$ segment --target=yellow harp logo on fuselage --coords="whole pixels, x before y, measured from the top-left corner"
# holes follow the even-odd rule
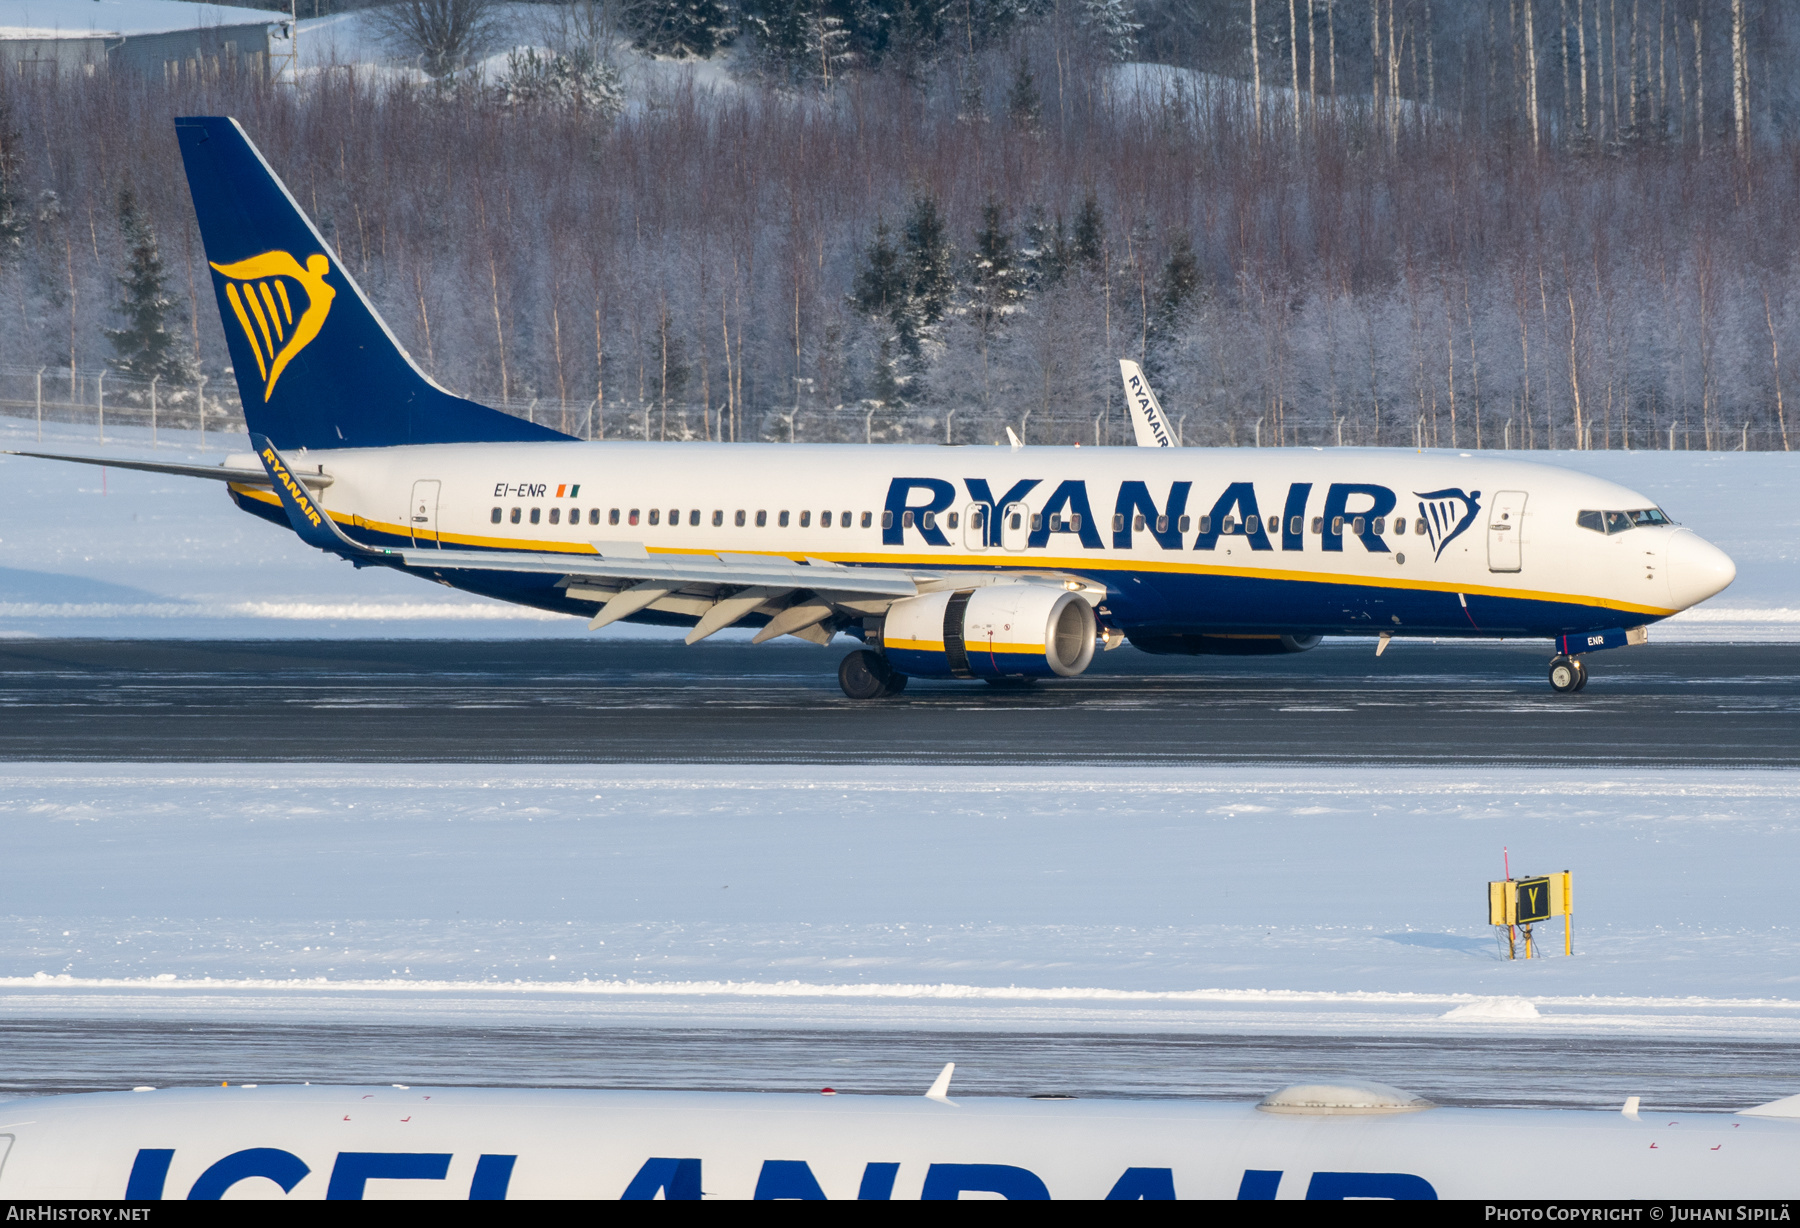
[[[290,253],[271,251],[231,264],[210,264],[225,280],[226,297],[254,353],[264,385],[264,402],[268,402],[279,378],[293,358],[318,335],[337,292],[324,281],[330,265],[323,253],[308,256],[304,268]],[[296,305],[290,284],[305,295],[305,303]]]

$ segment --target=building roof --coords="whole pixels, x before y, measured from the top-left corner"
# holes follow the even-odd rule
[[[225,26],[270,25],[286,15],[269,10],[225,6],[181,0],[0,0],[0,39],[31,39],[135,36]]]

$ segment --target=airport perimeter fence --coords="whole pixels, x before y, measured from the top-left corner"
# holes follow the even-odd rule
[[[606,405],[553,398],[475,399],[484,404],[581,439],[830,443],[1004,444],[1009,427],[1024,443],[1103,446],[1132,444],[1133,436],[1121,406],[1097,417],[1033,409],[1010,419],[971,411],[859,405],[760,411],[730,420],[717,409],[620,400]],[[109,427],[130,426],[148,431],[154,445],[162,431],[197,432],[201,448],[207,433],[243,435],[247,428],[233,377],[197,377],[191,381],[141,380],[107,370],[47,366],[40,368],[0,367],[0,415],[42,424],[86,425],[102,443]],[[1571,425],[1535,423],[1528,433],[1516,419],[1486,422],[1478,441],[1465,422],[1457,439],[1424,420],[1384,431],[1379,446],[1524,450],[1606,450],[1789,451],[1791,434],[1778,428],[1684,422],[1632,425],[1628,433],[1617,423],[1588,425],[1580,441]],[[1278,430],[1263,420],[1222,431],[1210,422],[1202,440],[1190,415],[1170,415],[1177,442],[1197,446],[1378,446],[1366,423],[1348,418],[1326,423],[1286,423]]]

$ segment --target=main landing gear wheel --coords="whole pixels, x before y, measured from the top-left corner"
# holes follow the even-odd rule
[[[1587,671],[1579,659],[1559,655],[1551,660],[1548,677],[1551,685],[1558,693],[1565,694],[1577,693],[1585,687],[1588,679]]]
[[[841,662],[838,673],[841,690],[850,698],[858,700],[870,700],[896,695],[905,689],[907,676],[894,672],[881,654],[865,649],[850,652]]]

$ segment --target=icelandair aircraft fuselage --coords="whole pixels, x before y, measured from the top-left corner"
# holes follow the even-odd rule
[[[1351,449],[1189,449],[1170,447],[1166,423],[1140,371],[1123,365],[1141,448],[664,444],[578,441],[447,393],[419,370],[235,120],[178,119],[178,135],[255,452],[217,467],[65,457],[226,480],[238,505],[360,565],[381,565],[509,601],[588,617],[595,628],[621,619],[691,626],[690,643],[736,624],[826,644],[840,631],[864,642],[839,665],[843,689],[857,699],[895,694],[911,676],[1010,679],[1080,674],[1099,650],[1127,642],[1159,654],[1304,651],[1328,635],[1551,638],[1556,646],[1549,677],[1559,691],[1585,686],[1582,653],[1643,641],[1645,626],[1721,591],[1736,573],[1729,559],[1638,492],[1562,469],[1472,454]]]

